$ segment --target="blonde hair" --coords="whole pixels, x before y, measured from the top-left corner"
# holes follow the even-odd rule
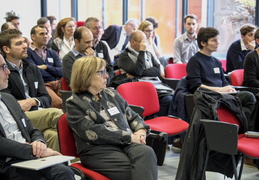
[[[87,91],[91,84],[91,81],[96,72],[100,70],[102,67],[106,67],[106,61],[100,58],[96,57],[89,57],[85,56],[76,60],[73,65],[72,70],[70,86],[73,92],[77,93],[81,93]]]
[[[139,30],[143,31],[144,33],[144,29],[149,26],[151,25],[153,28],[153,24],[150,22],[146,20],[144,21],[142,21],[138,29]]]

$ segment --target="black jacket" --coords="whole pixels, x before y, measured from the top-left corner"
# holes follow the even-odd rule
[[[176,176],[176,180],[201,180],[203,168],[204,166],[206,153],[205,136],[203,128],[200,123],[200,119],[206,119],[219,120],[216,109],[217,110],[219,106],[222,106],[234,113],[240,122],[240,126],[239,133],[244,133],[247,129],[247,119],[242,109],[241,103],[235,96],[229,95],[222,95],[216,92],[203,88],[199,88],[194,94],[195,107],[193,111],[189,128],[185,137],[184,143],[181,151],[180,160]],[[209,171],[219,172],[231,178],[233,174],[233,169],[231,163],[231,157],[227,155],[219,153],[215,153],[209,157],[207,169],[211,170]]]

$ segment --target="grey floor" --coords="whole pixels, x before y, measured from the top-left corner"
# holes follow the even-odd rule
[[[174,180],[175,178],[179,160],[179,156],[180,154],[173,153],[172,150],[168,150],[166,154],[166,157],[163,166],[158,166],[158,180]],[[259,180],[259,171],[257,168],[245,165],[244,166],[244,167],[241,180]],[[209,180],[224,180],[224,176],[222,174],[211,172],[206,172],[206,179]],[[225,178],[225,180],[232,180],[229,178]]]
[[[163,166],[158,166],[158,180],[175,180],[179,159],[180,154],[178,153],[173,153],[172,150],[167,150],[166,156],[165,159]],[[257,168],[245,165],[244,166],[244,167],[241,180],[259,180],[259,171]],[[231,180],[231,178],[223,178],[225,177],[221,174],[212,172],[206,172],[206,179],[209,180]],[[79,180],[80,179],[77,175],[75,180]]]

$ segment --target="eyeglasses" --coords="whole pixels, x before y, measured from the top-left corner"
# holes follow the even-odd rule
[[[107,74],[106,68],[105,70],[97,71],[97,73],[99,73],[102,78],[105,74]]]
[[[155,30],[144,30],[144,32],[149,33],[153,32]]]
[[[4,72],[7,72],[8,68],[7,64],[3,64],[1,67]]]
[[[64,27],[67,28],[71,29],[77,27],[74,25],[71,25]]]

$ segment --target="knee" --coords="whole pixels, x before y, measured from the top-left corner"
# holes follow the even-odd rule
[[[73,170],[69,167],[64,165],[65,164],[60,164],[53,166],[52,171],[52,177],[54,177],[54,180],[56,176],[57,178],[58,179],[63,180],[68,179],[72,179],[70,180],[74,179],[74,174]]]

